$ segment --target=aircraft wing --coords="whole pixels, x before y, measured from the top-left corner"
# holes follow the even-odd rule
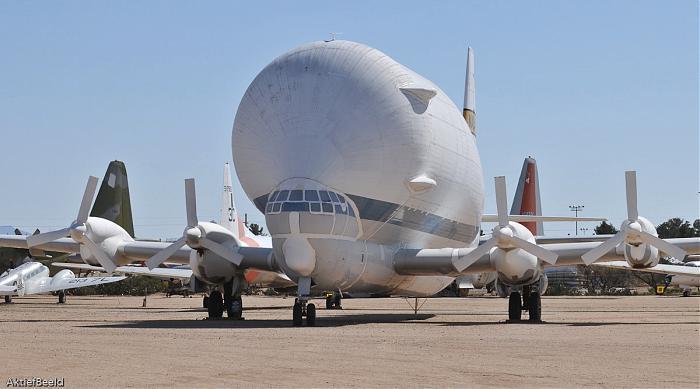
[[[646,272],[652,273],[665,274],[689,276],[693,276],[700,277],[700,267],[676,265],[659,264],[650,268],[636,268],[630,267],[626,261],[612,261],[614,262],[596,263],[593,265],[600,267]]]
[[[400,249],[394,257],[394,268],[399,274],[408,275],[445,275],[455,277],[464,274],[469,274],[498,271],[492,262],[490,252],[486,252],[460,272],[455,265],[462,258],[473,252],[476,248],[444,248],[440,249]],[[585,265],[580,256],[605,242],[590,242],[554,243],[537,245],[558,255],[555,265],[543,262],[544,267],[574,265]],[[684,250],[689,254],[700,254],[700,238],[675,238],[664,240]],[[606,252],[597,262],[603,262],[618,261],[625,258],[620,245]]]
[[[50,242],[33,247],[33,249],[39,249],[45,251],[51,251],[65,253],[76,253],[80,251],[79,244],[70,238],[61,238]],[[0,247],[16,248],[21,249],[28,249],[27,244],[27,236],[21,235],[0,235]]]
[[[119,266],[112,272],[118,274],[141,275],[158,278],[167,279],[175,278],[179,279],[188,280],[192,277],[192,270],[188,269],[170,268],[155,268],[150,271],[147,267],[137,266]],[[55,262],[50,265],[57,267],[86,271],[107,272],[104,268],[87,264],[69,263]]]
[[[582,217],[560,216],[551,216],[529,215],[509,215],[508,218],[510,221],[521,222],[570,222],[577,221],[581,222],[586,221],[607,221],[607,218],[597,217]],[[498,215],[494,214],[483,214],[481,220],[483,222],[498,222]]]
[[[16,286],[6,286],[2,285],[1,287],[0,285],[0,295],[12,295],[16,294],[17,288]]]
[[[111,277],[92,277],[76,278],[58,279],[60,280],[53,279],[52,282],[46,284],[37,289],[33,289],[31,294],[38,294],[70,289],[88,286],[92,286],[120,281],[126,278],[125,276],[115,276]]]
[[[255,269],[279,272],[279,268],[274,261],[272,249],[268,247],[238,247],[238,253],[244,255],[239,268],[246,269]],[[117,247],[117,253],[120,257],[135,261],[144,261],[172,244],[169,242],[136,241],[124,241]],[[71,238],[61,238],[50,242],[34,246],[33,248],[48,251],[67,253],[80,253],[80,245]],[[27,249],[26,236],[10,235],[0,235],[0,247]],[[168,258],[167,262],[181,264],[189,264],[189,259],[192,249],[184,245]]]

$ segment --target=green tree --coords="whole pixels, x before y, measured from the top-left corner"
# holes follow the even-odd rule
[[[602,221],[600,225],[599,225],[594,228],[594,232],[597,236],[598,235],[616,234],[618,231],[612,224],[605,222],[607,221]]]
[[[656,227],[657,231],[659,237],[664,239],[669,238],[685,238],[689,237],[700,236],[694,227],[695,223],[691,226],[690,222],[680,218],[672,218],[662,223]],[[696,221],[699,226],[700,222]]]
[[[696,219],[693,224],[694,232],[695,236],[700,237],[700,219]]]
[[[249,229],[253,234],[257,236],[264,235],[264,231],[263,227],[262,227],[257,224],[253,223],[254,224],[250,224]]]

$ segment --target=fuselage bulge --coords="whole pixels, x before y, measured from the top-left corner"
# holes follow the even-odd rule
[[[277,263],[291,278],[310,277],[317,286],[332,290],[430,296],[448,285],[454,278],[441,276],[403,276],[395,273],[392,264],[394,253],[401,248],[471,247],[476,246],[483,206],[483,176],[476,141],[460,111],[445,93],[433,83],[373,48],[349,41],[307,43],[277,58],[260,72],[248,88],[239,106],[233,127],[232,146],[234,165],[240,181],[247,195],[265,215]]]

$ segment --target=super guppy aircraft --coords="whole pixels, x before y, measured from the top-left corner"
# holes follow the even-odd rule
[[[650,267],[658,263],[659,250],[676,257],[700,252],[700,238],[659,240],[652,223],[637,214],[635,172],[627,172],[628,219],[622,224],[621,233],[608,241],[538,244],[530,231],[518,222],[537,222],[572,218],[508,214],[504,177],[496,177],[498,215],[483,215],[484,183],[476,138],[473,52],[469,49],[464,111],[460,109],[434,84],[375,49],[350,41],[311,42],[283,54],[263,69],[251,83],[239,105],[233,128],[232,147],[235,170],[246,194],[265,215],[273,247],[244,247],[236,236],[222,226],[197,220],[194,180],[186,180],[187,225],[180,240],[172,244],[135,242],[116,225],[97,218],[80,219],[61,231],[26,238],[0,236],[0,244],[12,247],[48,247],[74,251],[79,244],[82,257],[96,258],[105,269],[146,258],[149,268],[164,262],[189,262],[197,277],[224,285],[228,291],[246,268],[281,271],[299,285],[292,316],[295,325],[316,323],[316,306],[308,301],[312,284],[326,290],[411,296],[431,296],[462,274],[497,272],[499,284],[510,291],[509,319],[519,320],[524,299],[531,319],[540,320],[540,293],[544,285],[543,268],[557,264],[589,264],[597,260],[625,259],[633,267]],[[477,247],[481,221],[498,221],[490,239]],[[198,274],[199,269],[215,269],[217,274]]]

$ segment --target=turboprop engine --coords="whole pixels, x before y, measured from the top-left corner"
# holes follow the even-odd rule
[[[146,264],[151,270],[164,262],[178,250],[186,244],[193,249],[190,255],[190,266],[195,276],[203,281],[215,284],[222,283],[230,279],[235,275],[243,257],[238,251],[241,244],[232,232],[225,228],[214,223],[204,222],[199,222],[197,216],[195,182],[193,178],[185,179],[185,186],[187,221],[187,226],[184,230],[182,237],[147,260]]]
[[[62,229],[34,235],[27,238],[27,244],[29,248],[50,242],[54,240],[68,236],[80,244],[80,251],[81,257],[85,263],[93,265],[98,264],[110,273],[120,264],[124,264],[130,261],[120,254],[118,249],[122,243],[134,240],[121,226],[108,220],[97,217],[88,217],[96,188],[98,179],[91,175],[86,186],[76,220],[67,227]]]
[[[632,268],[647,268],[657,265],[659,261],[659,250],[682,261],[686,254],[685,251],[659,238],[654,225],[646,218],[639,216],[637,205],[636,171],[627,171],[625,174],[626,182],[627,218],[622,224],[619,232],[595,248],[582,255],[582,260],[588,265],[604,256],[613,249],[623,250],[625,259]]]
[[[530,285],[540,281],[543,277],[543,265],[540,260],[553,264],[557,261],[558,255],[537,245],[534,237],[530,230],[521,224],[509,220],[505,177],[500,176],[495,178],[495,183],[498,217],[498,225],[493,229],[491,238],[454,263],[457,270],[461,272],[472,264],[482,256],[488,253],[492,264],[496,270],[499,284],[510,286],[519,286]]]

